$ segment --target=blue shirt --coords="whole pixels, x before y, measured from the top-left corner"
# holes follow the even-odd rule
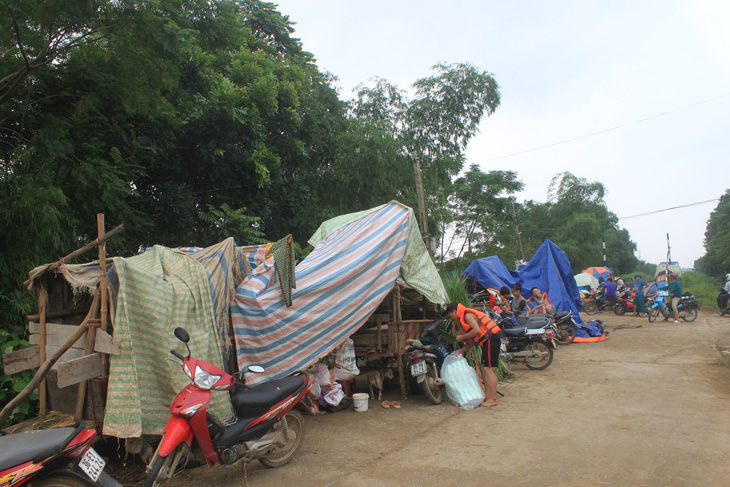
[[[616,284],[613,282],[608,282],[604,284],[604,288],[606,289],[606,298],[609,299],[615,299],[616,297]]]
[[[642,296],[644,295],[643,290],[647,285],[647,282],[646,282],[642,280],[640,281],[635,281],[634,284],[635,295]]]

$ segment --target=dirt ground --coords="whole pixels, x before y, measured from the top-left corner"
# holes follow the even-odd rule
[[[577,486],[673,486],[726,485],[730,476],[730,367],[718,365],[730,347],[730,319],[704,310],[695,322],[675,324],[604,313],[592,317],[602,320],[610,335],[605,342],[559,346],[553,364],[544,371],[531,371],[522,364],[513,364],[514,380],[500,384],[500,406],[463,411],[447,401],[435,407],[422,396],[413,395],[402,401],[397,384],[387,391],[383,399],[400,401],[402,409],[385,409],[372,399],[366,412],[348,410],[317,416],[306,416],[306,437],[298,454],[288,466],[270,470],[255,462],[248,466],[248,483],[253,487],[282,486],[473,486],[481,485]],[[194,487],[215,487],[243,485],[242,468],[201,467],[185,470],[166,484]]]

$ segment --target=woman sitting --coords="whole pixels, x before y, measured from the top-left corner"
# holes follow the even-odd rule
[[[533,302],[535,303],[535,306],[530,310],[530,314],[543,313],[555,313],[555,308],[550,301],[547,293],[541,292],[539,288],[535,287],[531,287],[531,292],[532,296],[528,299],[528,303]]]

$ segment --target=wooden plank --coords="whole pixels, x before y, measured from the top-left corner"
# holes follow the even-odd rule
[[[94,351],[106,354],[113,355],[120,355],[120,349],[118,345],[114,342],[112,336],[105,332],[99,329],[96,333],[96,338],[95,342]]]
[[[69,325],[50,323],[46,323],[46,344],[49,345],[59,347],[65,344],[68,340],[79,328],[75,325]],[[29,322],[29,329],[30,333],[29,340],[30,344],[40,344],[40,337],[39,333],[40,327],[39,323],[33,322]],[[70,346],[74,348],[84,349],[86,342],[86,332],[80,338]]]
[[[2,356],[4,374],[9,375],[31,369],[38,368],[40,365],[40,347],[37,346],[32,347],[8,353]]]
[[[80,358],[67,361],[58,365],[58,387],[62,388],[79,383],[98,376],[102,375],[101,358],[101,354],[95,353]]]

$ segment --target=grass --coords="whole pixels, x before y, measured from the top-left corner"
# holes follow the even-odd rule
[[[715,309],[717,305],[716,301],[719,290],[724,284],[724,282],[719,282],[719,280],[695,271],[692,271],[683,273],[679,280],[681,284],[684,292],[690,291],[696,298],[701,307]]]

